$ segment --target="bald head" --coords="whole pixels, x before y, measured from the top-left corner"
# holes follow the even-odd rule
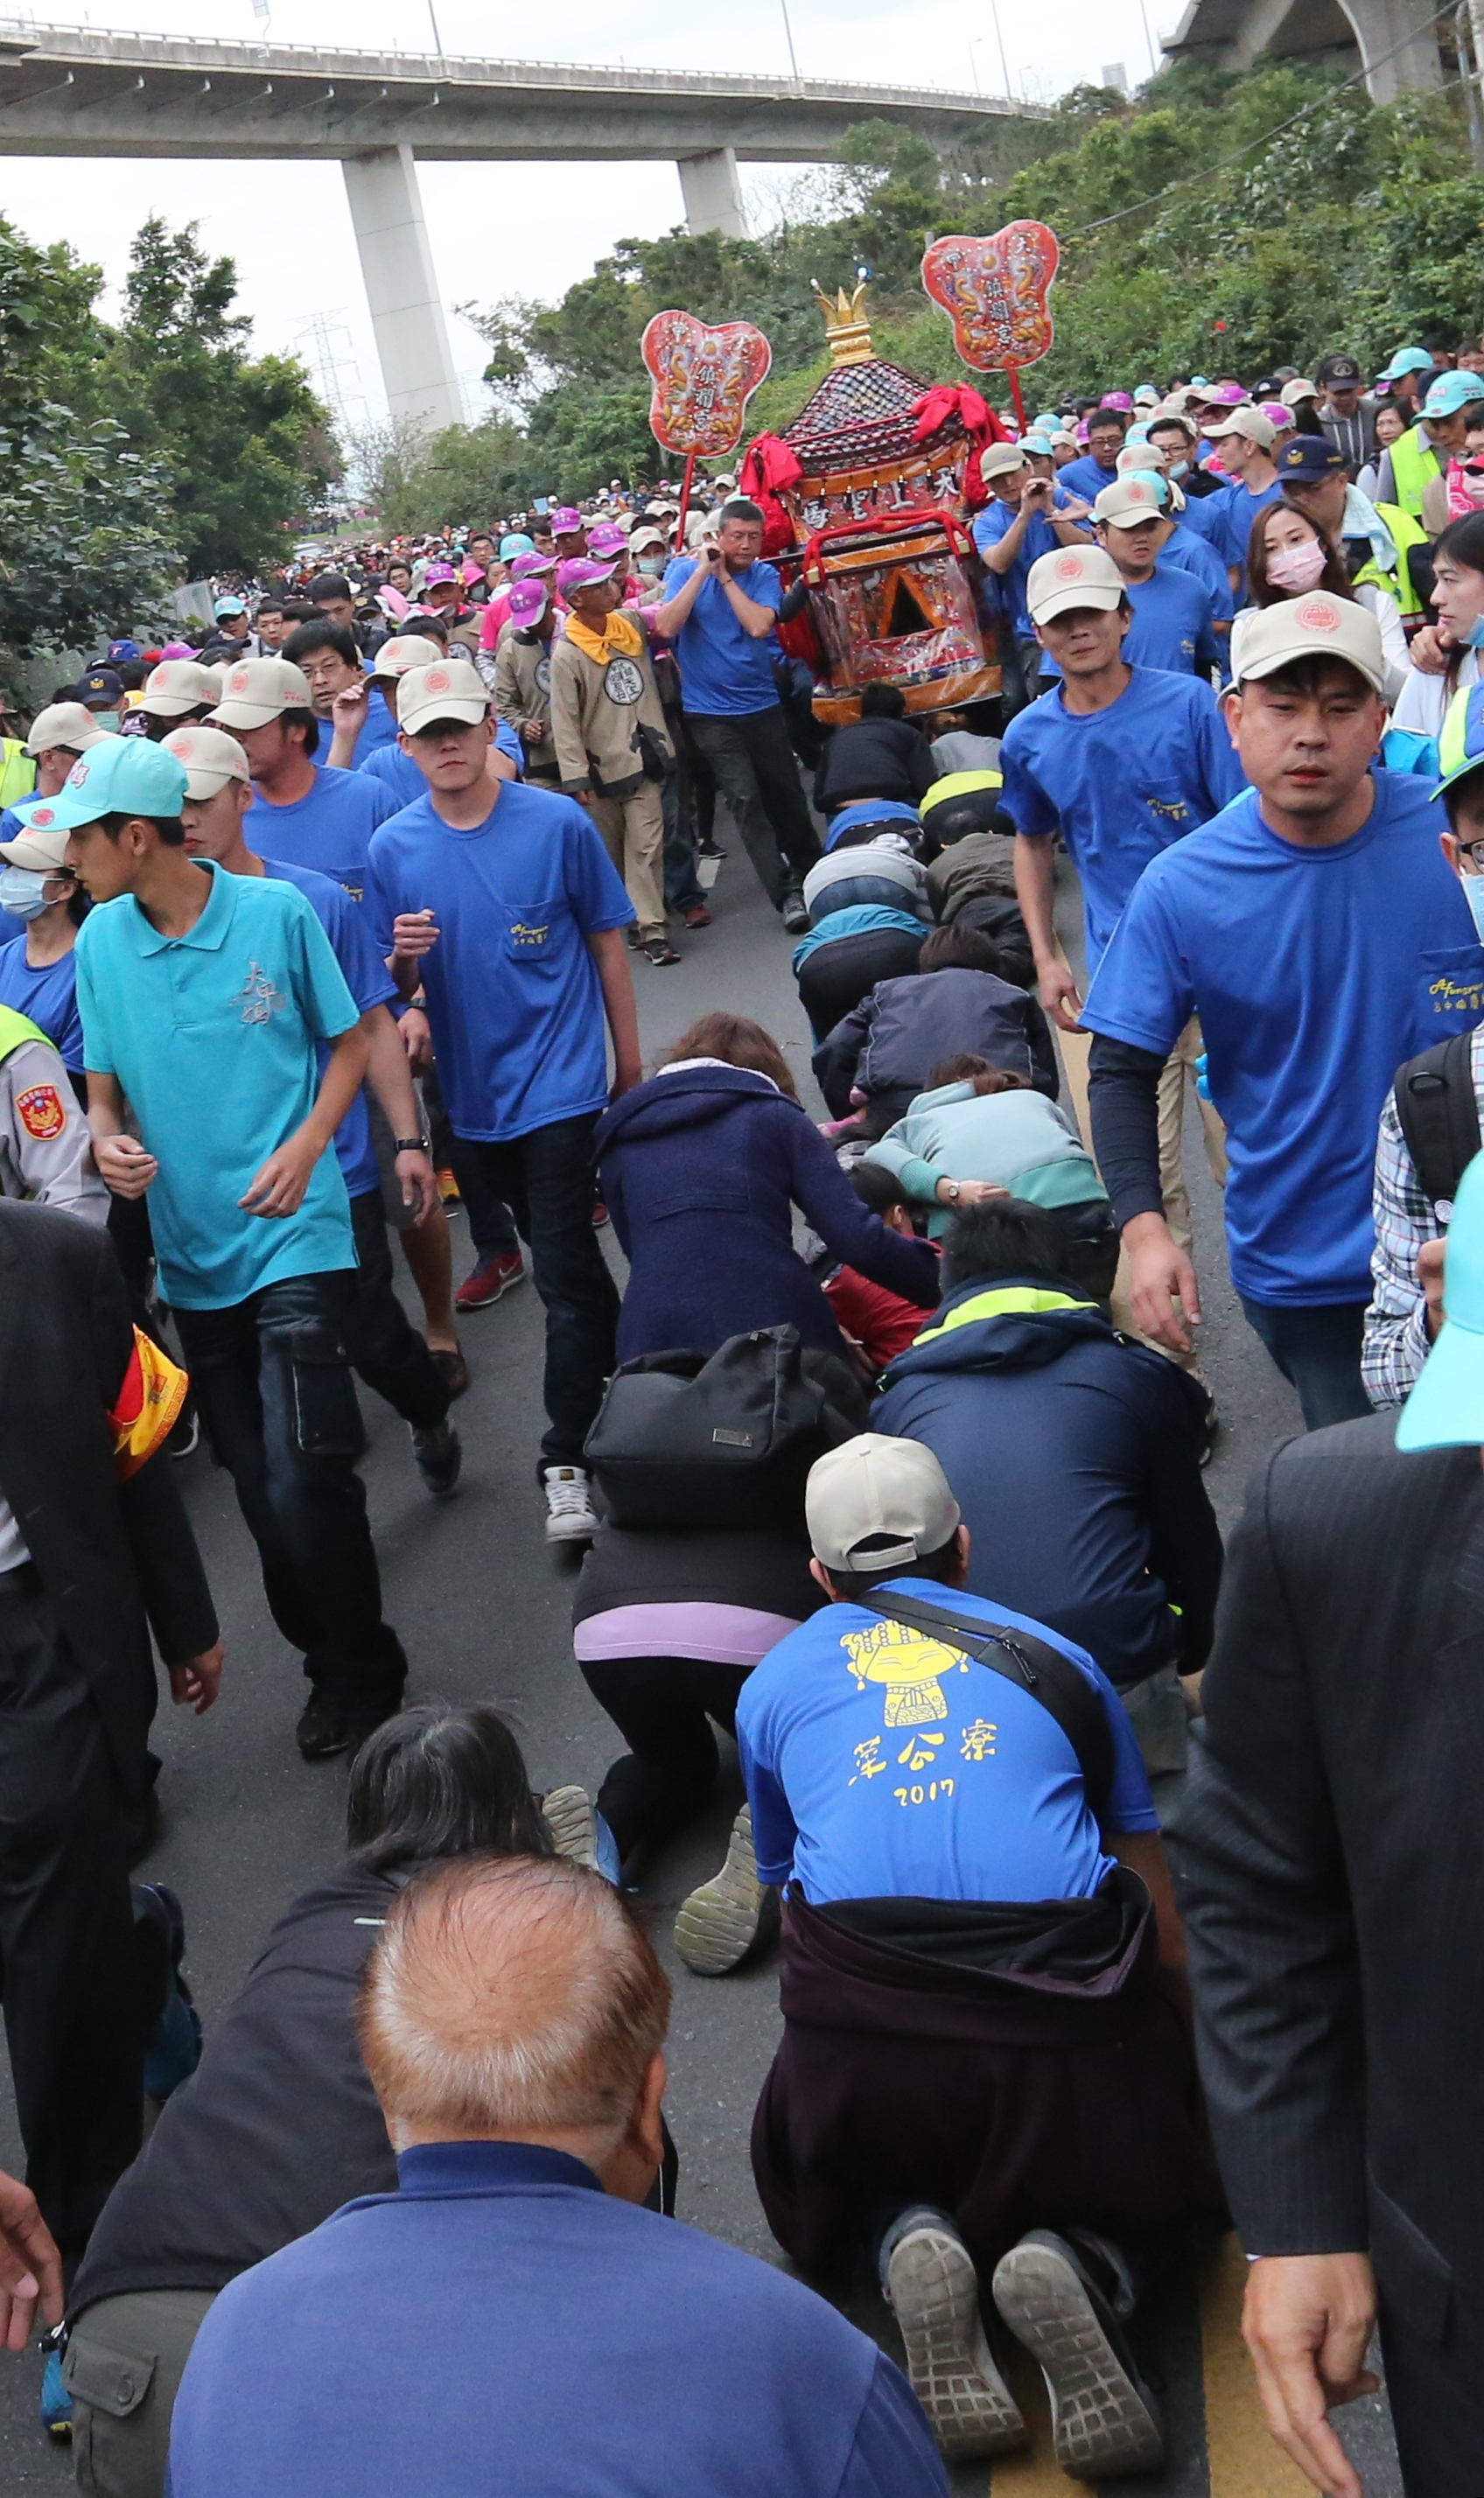
[[[394,2142],[472,2139],[542,2141],[569,2150],[600,2173],[630,2132],[658,2066],[657,2115],[670,1987],[647,1938],[611,1886],[596,1874],[561,1858],[470,1858],[443,1867],[407,1888],[393,1907],[363,1982],[359,2022],[363,2055]]]

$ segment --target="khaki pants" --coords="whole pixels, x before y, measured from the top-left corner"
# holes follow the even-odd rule
[[[1193,1017],[1181,1032],[1162,1073],[1158,1092],[1159,1170],[1165,1216],[1177,1245],[1190,1255],[1193,1245],[1190,1199],[1182,1165],[1183,1127],[1188,1076],[1204,1047],[1199,1023]],[[1058,1027],[1056,1033],[1076,1120],[1089,1153],[1093,1150],[1088,1102],[1088,1067],[1091,1034],[1066,1032]],[[1198,1096],[1208,1162],[1218,1184],[1224,1188],[1228,1170],[1224,1124],[1212,1104]],[[1143,1342],[1154,1343],[1134,1327],[1128,1302],[1126,1259],[1121,1255],[1112,1302],[1114,1323]],[[1185,1367],[1195,1368],[1194,1356],[1182,1358]]]
[[[197,2331],[216,2293],[210,2291],[157,2290],[117,2295],[88,2308],[73,2330],[62,2372],[74,2403],[73,2457],[78,2487],[92,2498],[163,2498],[173,2406]]]
[[[661,886],[663,832],[663,816],[660,785],[646,781],[638,791],[625,799],[594,796],[588,809],[615,868],[622,876],[644,941],[665,935],[665,914]]]

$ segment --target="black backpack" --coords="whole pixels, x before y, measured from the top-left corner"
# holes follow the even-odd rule
[[[919,1598],[879,1593],[851,1600],[885,1618],[940,1639],[1027,1691],[1059,1725],[1081,1766],[1088,1807],[1101,1822],[1106,1812],[1115,1771],[1113,1745],[1102,1698],[1085,1675],[1052,1644],[1004,1624],[988,1623]]]
[[[1435,1206],[1452,1203],[1465,1169],[1481,1148],[1481,1132],[1477,1098],[1472,1073],[1472,1034],[1467,1032],[1450,1037],[1404,1064],[1395,1077],[1394,1094],[1399,1122],[1422,1191]]]

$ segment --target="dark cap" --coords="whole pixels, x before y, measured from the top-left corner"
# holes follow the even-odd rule
[[[1315,368],[1316,377],[1321,384],[1330,386],[1352,387],[1360,385],[1364,378],[1361,365],[1351,355],[1337,352],[1324,357]]]
[[[102,667],[86,673],[73,689],[73,696],[86,704],[96,702],[112,702],[121,699],[124,689],[120,676],[112,668]]]
[[[1348,464],[1342,453],[1325,435],[1297,435],[1277,453],[1275,463],[1279,483],[1317,483],[1337,474],[1348,475]]]

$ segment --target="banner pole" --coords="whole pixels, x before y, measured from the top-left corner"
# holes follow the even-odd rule
[[[1005,369],[1010,388],[1018,429],[1022,435],[1027,428],[1023,402],[1016,368],[1013,367]]]
[[[687,458],[683,480],[679,513],[676,528],[676,554],[685,553],[685,539],[686,524],[693,489],[696,456],[693,451]]]

